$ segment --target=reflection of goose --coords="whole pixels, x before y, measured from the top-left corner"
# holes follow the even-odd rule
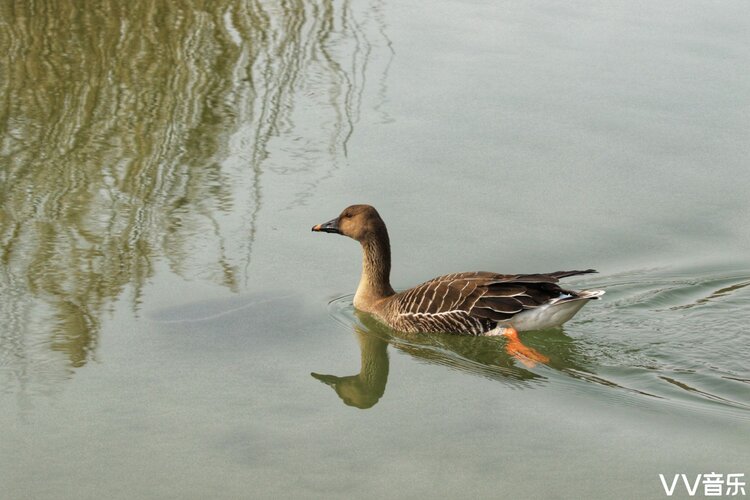
[[[359,374],[342,377],[312,373],[312,376],[332,387],[343,401],[348,405],[362,409],[366,409],[375,405],[384,393],[389,371],[389,363],[387,351],[387,342],[356,327],[361,354],[361,368]]]
[[[525,348],[518,339],[517,330],[536,330],[559,326],[574,316],[588,300],[597,298],[605,292],[599,290],[575,291],[562,289],[557,283],[560,278],[594,272],[594,270],[553,272],[548,274],[504,275],[486,272],[456,273],[438,277],[398,294],[390,286],[390,244],[385,224],[375,209],[368,205],[354,205],[345,209],[338,218],[312,227],[313,231],[336,233],[351,237],[361,243],[363,251],[363,271],[354,299],[354,306],[361,311],[369,312],[394,329],[405,332],[422,333],[448,332],[472,335],[482,335],[504,333],[513,341],[509,348],[534,359],[536,353]]]
[[[507,354],[502,348],[502,340],[496,337],[473,338],[448,334],[422,335],[395,332],[366,313],[354,311],[361,325],[354,326],[361,352],[361,368],[359,374],[343,377],[311,373],[313,377],[332,387],[345,404],[363,409],[373,407],[384,394],[389,373],[388,344],[418,360],[451,368],[466,373],[514,385],[527,383],[534,380],[541,381],[544,377],[519,366],[515,357]],[[574,342],[562,332],[557,332],[551,337],[540,331],[538,341],[544,342],[544,350],[551,358],[548,363],[551,368],[565,372],[571,371],[582,374],[588,373],[581,363]]]

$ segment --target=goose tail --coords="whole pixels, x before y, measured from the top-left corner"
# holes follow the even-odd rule
[[[597,273],[598,271],[591,269],[585,270],[560,271],[549,273],[549,275],[555,278],[560,279],[567,277],[585,274]]]

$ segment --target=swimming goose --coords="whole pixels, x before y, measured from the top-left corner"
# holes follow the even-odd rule
[[[374,207],[367,205],[353,205],[348,207],[334,220],[313,226],[312,231],[341,234],[360,242],[363,252],[362,274],[353,302],[357,309],[371,314],[393,329],[411,333],[433,333],[444,332],[471,335],[506,335],[517,342],[517,331],[545,329],[561,325],[570,319],[590,300],[599,298],[605,292],[601,290],[574,291],[561,288],[557,283],[561,278],[596,272],[592,269],[554,272],[545,274],[525,274],[505,275],[488,272],[470,272],[449,274],[435,278],[410,289],[396,293],[390,285],[391,256],[389,238],[385,224]],[[525,349],[519,343],[518,350],[523,353]]]

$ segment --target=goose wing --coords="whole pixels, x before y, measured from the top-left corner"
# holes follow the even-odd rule
[[[559,278],[596,271],[563,271],[545,274],[506,275],[484,272],[455,273],[438,277],[394,296],[392,302],[399,327],[406,331],[438,331],[477,334],[487,331],[525,310],[538,307],[564,293],[575,294],[560,287],[557,283]]]

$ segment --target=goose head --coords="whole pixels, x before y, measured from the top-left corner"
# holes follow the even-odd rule
[[[351,238],[357,241],[362,242],[379,235],[385,230],[385,225],[380,216],[375,208],[369,205],[360,204],[358,205],[352,205],[343,210],[338,217],[327,222],[313,226],[311,231],[318,232],[323,232],[340,234]]]

